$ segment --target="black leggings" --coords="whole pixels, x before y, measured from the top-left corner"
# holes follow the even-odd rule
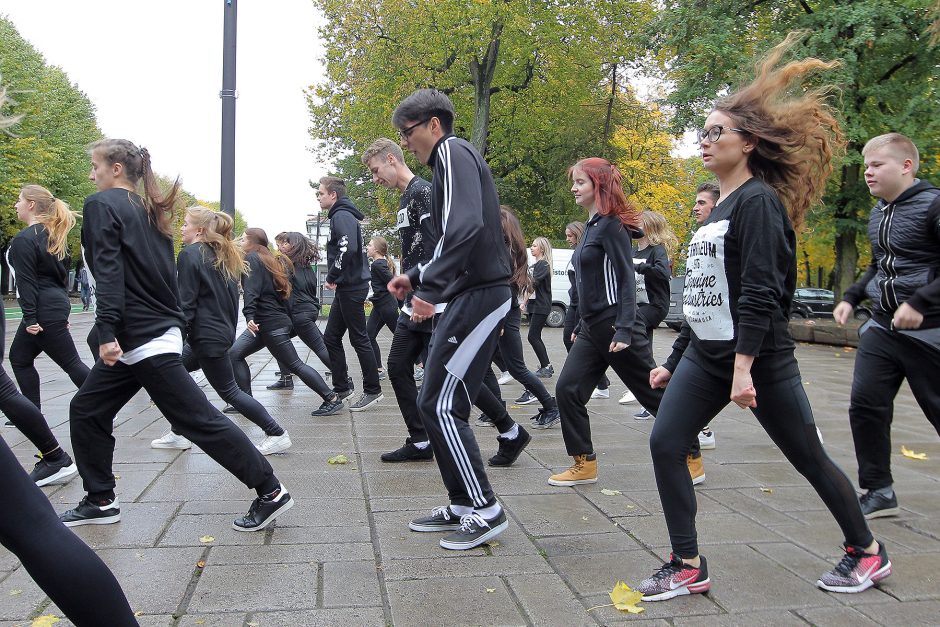
[[[45,494],[30,481],[5,442],[0,439],[0,475],[3,479],[5,500],[16,507],[15,515],[0,516],[0,543],[18,558],[32,578],[73,623],[79,627],[100,626],[104,616],[107,624],[117,627],[130,627],[138,624],[122,590],[114,576],[98,556],[72,532],[62,524]]]
[[[376,339],[383,326],[388,328],[394,335],[398,320],[399,312],[396,301],[392,297],[388,297],[373,302],[373,306],[372,311],[367,321],[367,333],[370,340],[377,367],[381,369],[383,366],[380,350]]]
[[[267,348],[273,357],[286,368],[286,372],[297,375],[303,382],[325,400],[332,395],[332,391],[317,371],[300,360],[291,340],[289,326],[279,329],[261,330],[257,335],[246,329],[236,340],[230,351],[230,355],[236,381],[240,389],[247,394],[251,394],[251,377],[246,358],[262,348]]]
[[[319,309],[309,306],[299,310],[295,308],[291,316],[293,335],[299,338],[307,347],[311,349],[327,370],[331,369],[328,351],[326,347],[323,335],[317,324],[317,318],[319,314]],[[286,365],[278,361],[278,370],[285,376],[290,374]]]
[[[224,401],[233,407],[240,413],[263,430],[266,435],[277,436],[284,434],[283,428],[273,419],[265,408],[255,399],[241,390],[236,383],[231,360],[226,350],[217,355],[209,356],[201,349],[194,349],[187,343],[183,349],[182,358],[183,364],[187,371],[192,372],[200,368],[209,383]]]
[[[548,408],[554,405],[551,395],[541,380],[527,368],[524,360],[520,329],[521,321],[521,309],[513,305],[503,321],[502,333],[497,339],[498,354],[502,357],[503,364],[512,377],[521,384],[538,399],[544,408]],[[485,412],[484,407],[477,405]],[[498,399],[499,394],[495,394]]]
[[[0,365],[0,409],[14,425],[25,435],[41,454],[45,455],[57,449],[60,445],[51,431],[45,418],[39,409],[31,401],[21,394]]]
[[[540,368],[547,367],[550,363],[548,356],[547,350],[541,336],[542,332],[547,320],[548,314],[539,314],[531,314],[528,316],[529,324],[527,339],[534,351],[539,362]]]
[[[37,408],[41,408],[40,393],[40,379],[34,365],[35,358],[44,351],[58,366],[64,370],[76,387],[80,387],[87,377],[90,370],[80,359],[68,328],[68,321],[43,324],[43,331],[35,335],[27,333],[25,322],[19,325],[10,348],[9,359],[12,370],[23,395],[35,404]]]
[[[689,445],[701,430],[730,402],[731,380],[717,375],[684,356],[670,380],[659,408],[650,439],[650,445],[657,484],[674,555],[688,559],[698,556],[697,536],[695,527],[696,499],[686,461]],[[757,392],[757,407],[752,411],[769,436],[798,472],[808,479],[835,518],[849,544],[866,548],[874,540],[862,514],[857,496],[847,476],[828,456],[820,443],[811,408],[798,375],[789,379],[771,383],[753,382]]]

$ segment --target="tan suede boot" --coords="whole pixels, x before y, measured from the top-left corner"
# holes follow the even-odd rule
[[[553,475],[549,478],[548,483],[555,486],[570,486],[584,484],[591,484],[597,482],[597,459],[588,460],[586,455],[578,455],[574,457],[574,465],[565,471],[561,473]]]
[[[690,453],[687,458],[687,464],[693,485],[697,485],[705,481],[705,474],[702,455],[694,459]]]

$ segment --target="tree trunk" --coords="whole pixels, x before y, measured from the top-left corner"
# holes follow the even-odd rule
[[[485,159],[486,153],[491,104],[492,84],[497,65],[501,33],[503,26],[501,20],[493,23],[491,39],[485,56],[482,61],[477,58],[472,59],[470,66],[474,90],[474,117],[470,140]]]
[[[838,301],[845,290],[855,282],[859,255],[856,241],[859,230],[858,201],[858,187],[860,183],[861,164],[843,165],[837,204],[834,211],[835,225],[835,262],[833,270],[832,288]]]

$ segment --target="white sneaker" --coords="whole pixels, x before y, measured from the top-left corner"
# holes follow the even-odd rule
[[[505,372],[501,372],[497,380],[499,385],[506,385],[510,383],[514,380],[508,371],[503,371]]]
[[[635,396],[632,392],[628,390],[619,400],[619,404],[628,404],[633,403],[638,401]]]
[[[284,433],[278,436],[267,435],[256,447],[261,454],[266,456],[284,451],[291,447],[292,443],[286,430]]]
[[[186,438],[184,436],[178,435],[170,431],[161,437],[151,441],[151,447],[155,449],[169,449],[186,450],[192,448],[192,443]]]
[[[698,439],[701,450],[710,450],[716,448],[716,441],[714,433],[710,429],[706,429],[699,432]]]
[[[610,395],[609,389],[603,389],[603,390],[595,388],[590,398],[593,399],[609,399]]]

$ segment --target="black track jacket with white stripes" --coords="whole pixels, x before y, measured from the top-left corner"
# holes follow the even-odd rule
[[[433,171],[431,220],[435,232],[442,234],[430,261],[408,270],[407,274],[418,298],[432,304],[446,303],[454,297],[470,290],[507,284],[511,275],[509,254],[501,227],[499,199],[489,167],[470,143],[453,135],[447,135],[440,140],[432,151],[429,164]]]

